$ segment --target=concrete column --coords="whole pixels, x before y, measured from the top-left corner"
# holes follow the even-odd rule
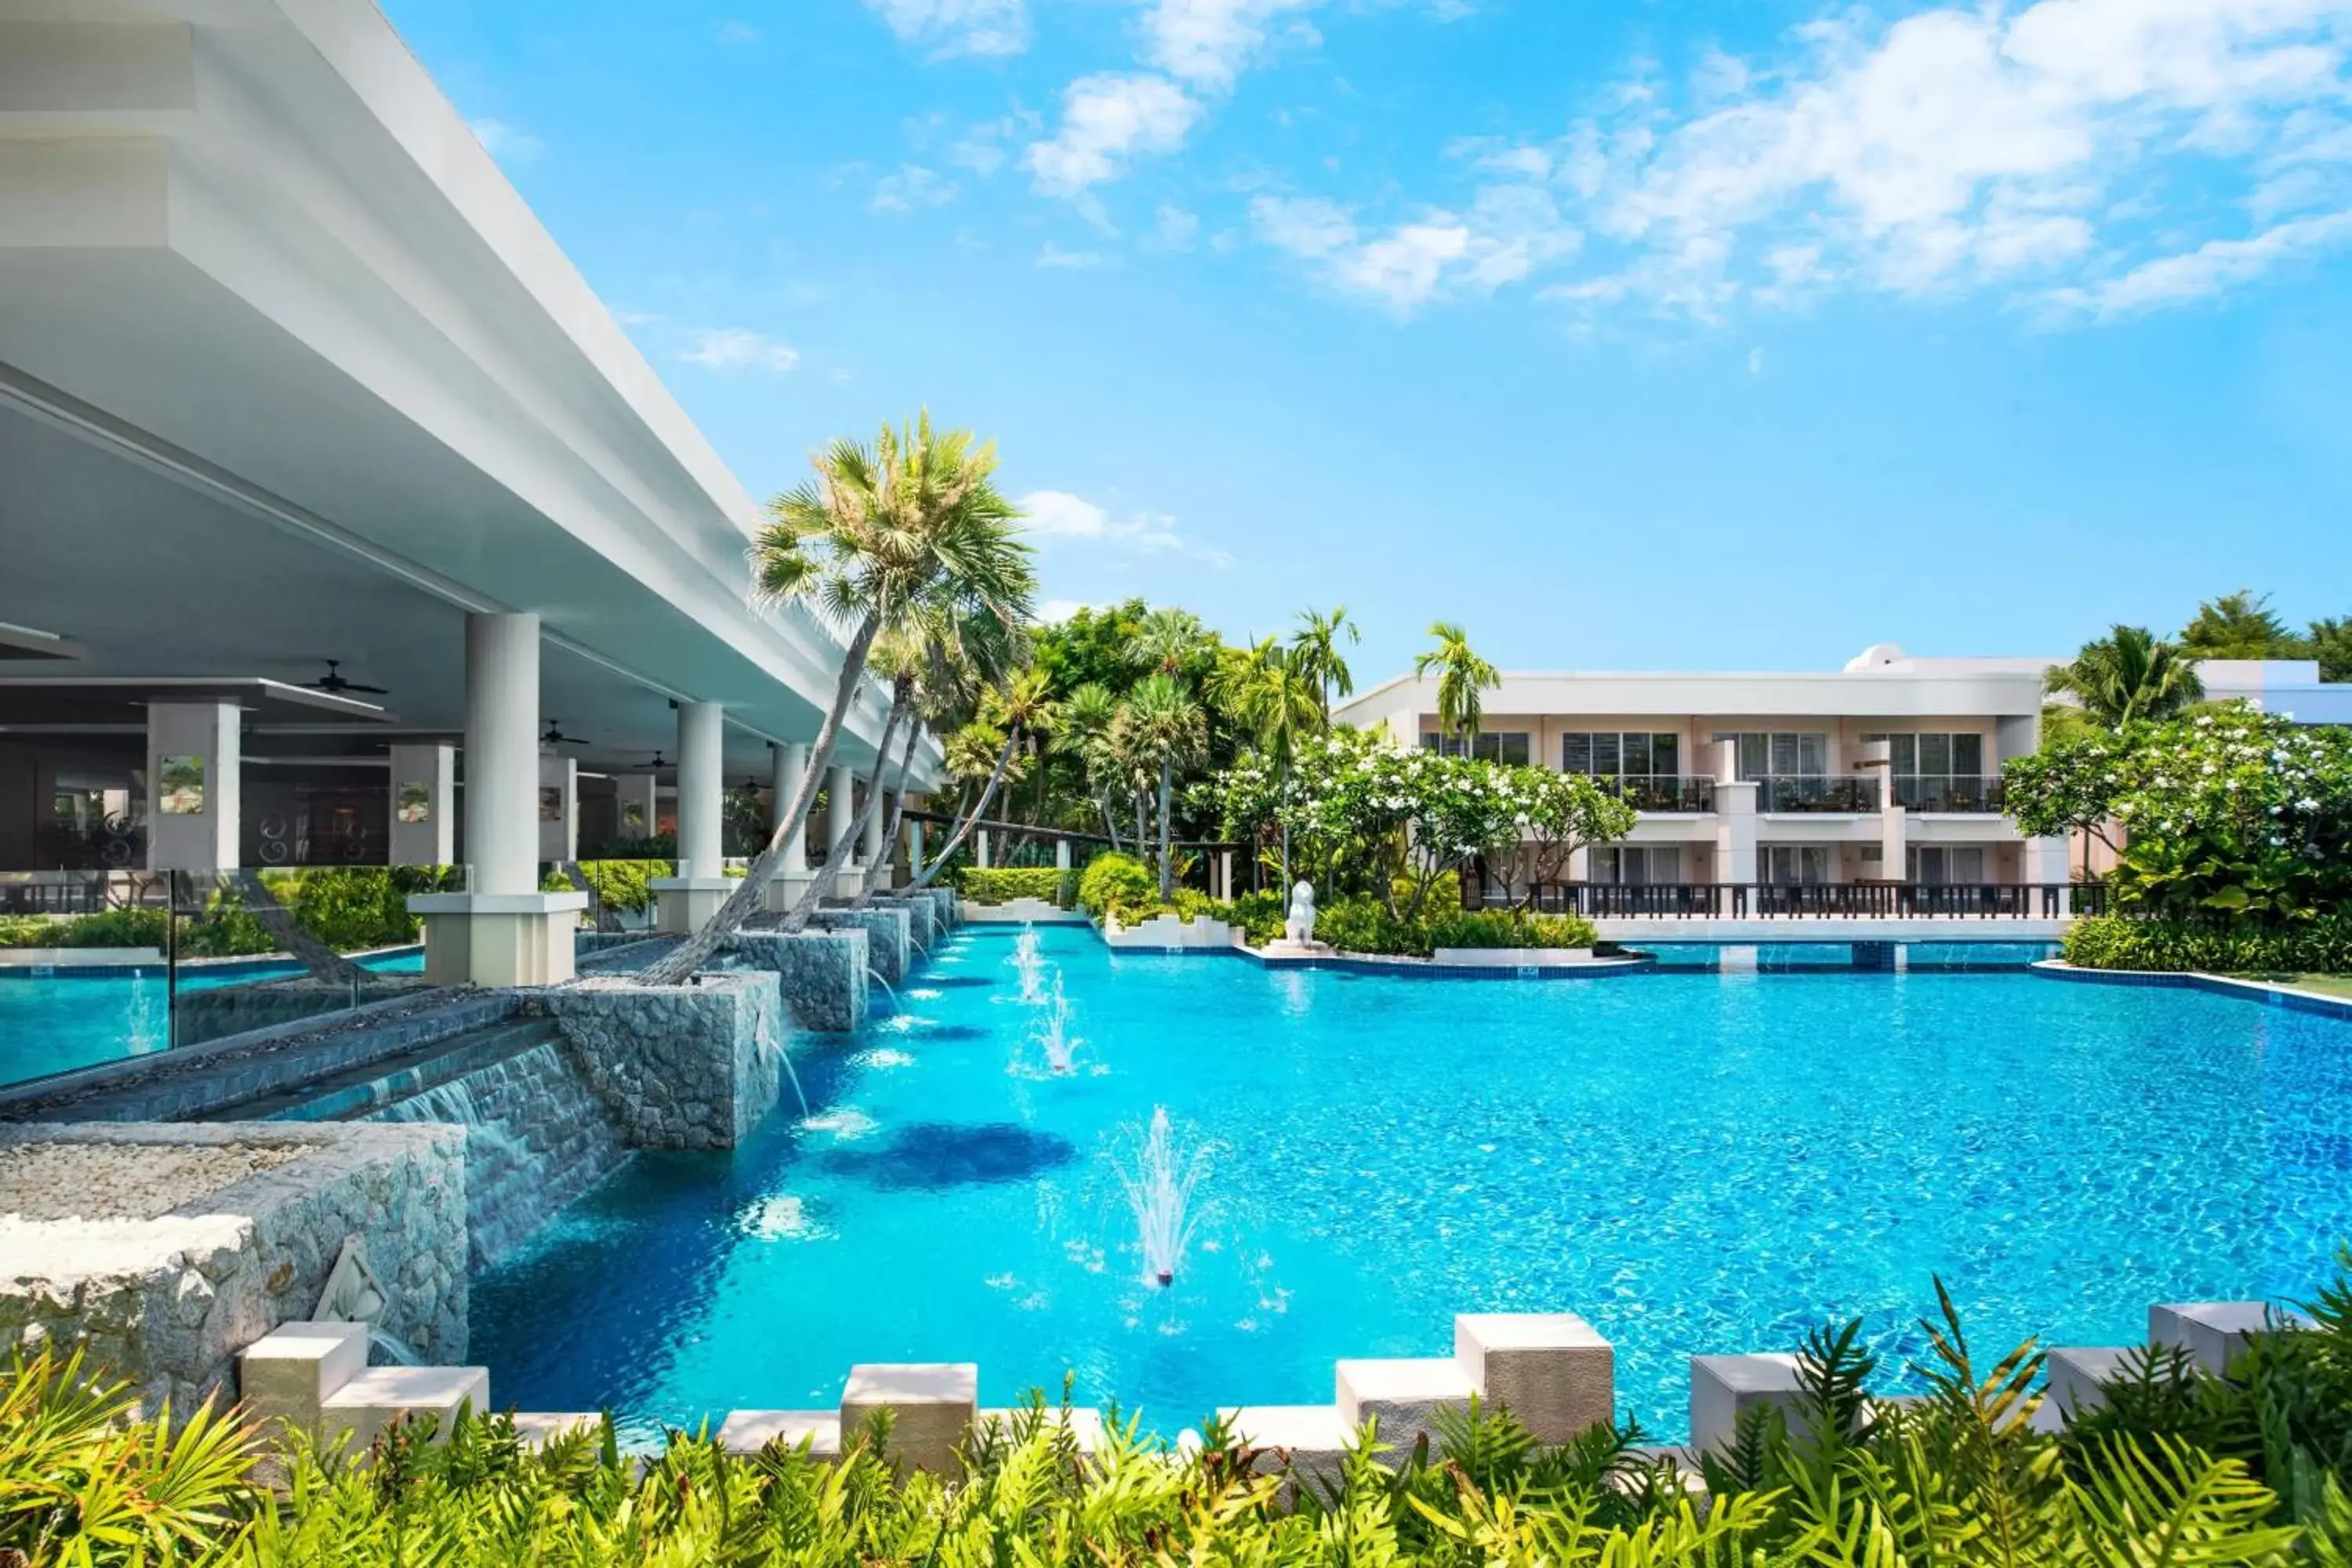
[[[456,863],[456,825],[455,747],[445,744],[396,744],[391,748],[389,862],[400,866],[445,866]]]
[[[657,779],[654,773],[618,774],[614,778],[616,800],[616,832],[622,838],[642,838],[653,837],[657,828]]]
[[[909,860],[910,877],[919,877],[925,868],[925,824],[919,820],[913,820],[908,825]]]
[[[863,830],[863,858],[870,873],[887,867],[884,839],[889,808],[888,792],[879,792],[881,799],[877,809],[870,816]]]
[[[980,868],[989,868],[991,865],[990,853],[991,849],[990,834],[986,828],[975,829],[971,836],[974,850],[974,865]]]
[[[538,890],[540,754],[537,737],[540,660],[540,619],[530,614],[469,614],[467,623],[466,789],[463,805],[469,891],[412,897],[407,907],[425,918],[426,976],[434,984],[537,985],[569,980],[573,974],[573,934],[588,897],[579,892],[542,893]]]
[[[824,840],[829,854],[856,823],[856,774],[848,766],[835,766],[827,774],[827,807]],[[835,896],[856,897],[864,887],[855,858],[856,845],[854,841],[843,851],[839,873],[834,883]]]
[[[780,811],[789,805],[791,793],[797,789],[802,777],[808,770],[812,751],[810,743],[795,742],[778,748],[779,766],[783,770],[779,778]],[[805,874],[808,868],[806,850],[807,832],[805,820],[787,843],[784,858],[785,875]],[[784,774],[789,776],[788,788]]]
[[[1736,742],[1727,741],[1718,747],[1717,781],[1715,793],[1717,825],[1716,862],[1717,881],[1737,884],[1753,884],[1758,880],[1757,801],[1759,787],[1756,783],[1738,781]]]
[[[2036,884],[2059,884],[2065,889],[2060,893],[2060,917],[2064,918],[2073,914],[2072,904],[2070,840],[2064,834],[2027,839],[2022,847],[2025,869],[2024,881]]]
[[[147,768],[147,868],[152,870],[220,871],[238,868],[240,842],[241,711],[234,703],[155,703],[148,705]]]
[[[734,886],[723,874],[722,708],[716,702],[684,702],[677,706],[677,876],[655,880],[657,930],[682,935],[699,928],[725,901]]]
[[[578,848],[577,760],[552,747],[541,752],[537,806],[538,825],[538,858],[544,863],[576,860]]]
[[[716,878],[722,873],[723,779],[722,774],[722,713],[719,704],[709,702],[681,703],[677,710],[677,853],[680,879]]]

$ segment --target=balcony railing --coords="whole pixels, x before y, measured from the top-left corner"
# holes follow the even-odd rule
[[[1878,784],[1875,776],[1822,775],[1776,775],[1759,779],[1758,810],[1769,813],[1867,814],[1879,810]]]
[[[1704,776],[1659,775],[1596,775],[1591,781],[1605,793],[1616,796],[1643,813],[1706,813],[1715,810],[1715,779]]]
[[[2075,915],[2105,914],[2108,908],[2108,888],[2099,883],[1979,883],[1941,885],[1883,883],[1801,884],[1669,883],[1566,883],[1539,887],[1533,895],[1535,907],[1547,912],[1573,913],[1594,919],[1768,919],[1789,918],[1899,919],[2057,919],[2067,907]]]
[[[1998,775],[1947,774],[1897,775],[1893,782],[1896,803],[1912,812],[1999,815],[2005,807],[2002,781]]]

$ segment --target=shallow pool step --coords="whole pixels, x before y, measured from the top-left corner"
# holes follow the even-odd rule
[[[508,1020],[450,1038],[428,1042],[386,1058],[337,1070],[208,1112],[203,1121],[341,1121],[364,1116],[562,1037],[556,1024],[545,1017]]]

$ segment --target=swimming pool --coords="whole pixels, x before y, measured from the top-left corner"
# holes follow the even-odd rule
[[[2308,1294],[2352,1224],[2352,1025],[2198,992],[2059,984],[2021,973],[1659,973],[1601,980],[1452,983],[1263,970],[1231,958],[1112,954],[1086,929],[1040,928],[1086,1043],[1071,1078],[1045,1075],[999,928],[960,931],[908,981],[901,1015],[798,1059],[814,1114],[786,1110],[734,1156],[641,1156],[472,1291],[473,1357],[489,1364],[499,1401],[543,1410],[613,1407],[633,1423],[688,1423],[736,1407],[826,1407],[856,1361],[977,1360],[986,1402],[1074,1376],[1081,1401],[1118,1401],[1171,1432],[1223,1403],[1328,1403],[1337,1357],[1445,1354],[1455,1311],[1574,1310],[1616,1342],[1620,1402],[1661,1437],[1685,1432],[1688,1354],[1788,1348],[1825,1318],[1856,1316],[1893,1362],[1922,1351],[1914,1325],[1942,1274],[1980,1347],[2137,1341],[2150,1300]],[[1146,1284],[1112,1164],[1156,1105],[1213,1150],[1202,1227],[1171,1289]]]
[[[169,1039],[169,984],[163,964],[119,966],[134,972],[80,975],[0,973],[0,1087],[165,1048]],[[227,962],[217,966],[183,965],[178,981],[183,991],[208,990],[290,977],[302,973],[299,964],[290,961]],[[423,973],[422,948],[362,957],[362,964],[379,973]]]

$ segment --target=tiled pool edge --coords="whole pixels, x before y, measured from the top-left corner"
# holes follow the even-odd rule
[[[2029,972],[2042,978],[2072,983],[2200,990],[2253,1003],[2342,1020],[2352,1020],[2352,999],[2339,998],[2275,984],[2198,972],[2161,972],[2083,969],[2058,960],[2042,960],[2027,966]]]

